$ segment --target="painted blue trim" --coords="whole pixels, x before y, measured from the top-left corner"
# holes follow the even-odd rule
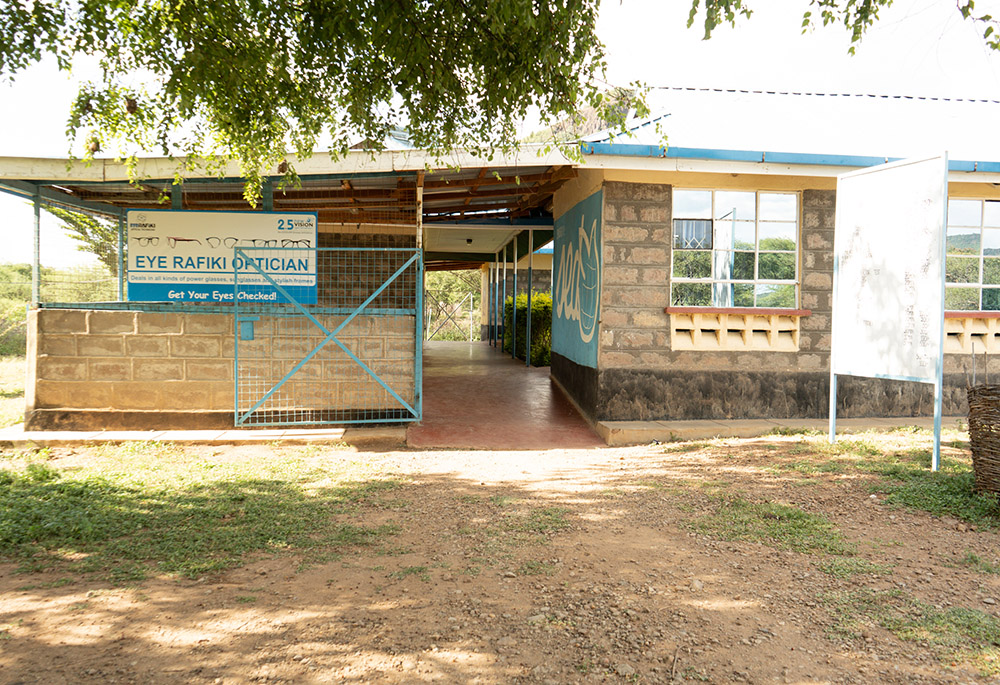
[[[414,385],[416,409],[415,416],[416,421],[422,421],[423,397],[422,389],[423,377],[422,372],[423,356],[423,313],[424,277],[424,268],[423,247],[421,246],[418,254],[417,265],[417,275],[415,329],[415,348],[414,367],[415,381]]]
[[[439,222],[435,221],[426,223],[427,227],[436,227],[450,228],[454,227],[467,228],[470,224],[475,225],[505,227],[516,226],[543,227],[550,227],[554,226],[554,219],[550,217],[526,217],[524,218],[500,219],[491,218],[477,219],[472,219],[466,222]]]
[[[512,262],[513,266],[512,291],[512,360],[516,360],[516,332],[517,312],[516,308],[517,292],[517,265],[518,259],[517,240],[516,238],[511,242],[512,250]]]
[[[644,157],[762,163],[843,167],[868,167],[901,160],[897,157],[805,153],[795,153],[767,151],[681,147],[624,143],[581,143],[580,148],[584,155],[600,155],[634,157]],[[1000,162],[984,161],[949,160],[947,170],[957,172],[1000,173]]]
[[[317,423],[333,425],[376,424],[399,423],[408,423],[413,422],[413,417],[405,417],[403,418],[354,419],[325,420],[321,422],[314,420],[292,421],[264,421],[254,422],[252,426],[315,426]]]
[[[125,221],[124,216],[119,216],[117,223],[117,245],[118,253],[117,257],[118,271],[118,298],[121,302],[125,300],[125,269],[124,246]]]

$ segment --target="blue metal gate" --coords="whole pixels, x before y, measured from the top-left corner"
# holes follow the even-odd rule
[[[314,248],[294,246],[282,247],[235,247],[235,425],[302,425],[420,421],[422,413],[421,372],[423,263],[420,250],[407,248]],[[315,265],[315,277],[290,275],[288,266]]]

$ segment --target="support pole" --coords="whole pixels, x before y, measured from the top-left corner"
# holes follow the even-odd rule
[[[33,228],[33,252],[32,275],[32,302],[36,304],[40,302],[40,225],[41,200],[40,190],[36,188],[33,200],[34,221]]]
[[[512,295],[512,359],[516,359],[516,310],[517,288],[517,264],[518,260],[517,241],[517,237],[515,237],[512,244],[513,259],[512,278],[513,282]]]
[[[499,265],[499,251],[495,255],[495,268],[493,288],[493,301],[492,305],[493,311],[493,323],[492,338],[494,347],[496,347],[499,331],[499,323],[497,314],[499,294]]]
[[[534,248],[533,243],[533,229],[528,229],[528,271],[527,275],[528,279],[527,286],[526,340],[525,344],[526,358],[526,366],[531,367],[531,348],[532,296],[532,264]]]
[[[943,394],[943,380],[939,365],[939,372],[934,387],[935,396],[934,403],[934,440],[931,470],[937,472],[940,467],[940,455]]]
[[[117,239],[118,245],[118,301],[125,301],[125,270],[124,247],[124,216],[119,216],[118,223]]]
[[[829,434],[828,439],[831,444],[835,442],[836,438],[836,419],[837,397],[837,380],[836,375],[831,369],[830,382],[830,397]]]
[[[416,421],[422,421],[423,415],[423,344],[424,328],[423,315],[425,280],[424,262],[423,229],[422,217],[423,211],[423,190],[424,174],[422,170],[417,174],[416,185],[416,224],[415,247],[420,256],[416,263],[417,271],[416,275],[415,332],[414,387],[415,395]]]
[[[506,243],[502,250],[502,259],[503,277],[502,290],[499,304],[500,326],[500,341],[499,348],[502,352],[502,347],[505,337],[506,331],[505,308],[505,303],[507,292],[507,274],[508,246]]]

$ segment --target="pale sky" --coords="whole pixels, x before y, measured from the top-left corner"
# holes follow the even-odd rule
[[[603,3],[598,32],[607,47],[609,67],[607,82],[620,86],[639,80],[650,86],[669,86],[917,95],[942,97],[1000,99],[1000,56],[984,47],[979,27],[961,19],[953,0],[896,0],[858,47],[856,56],[848,56],[849,34],[840,26],[825,27],[801,36],[801,18],[809,3],[805,0],[756,0],[754,17],[740,21],[737,28],[719,28],[711,40],[703,41],[700,26],[685,28],[689,3],[675,0],[608,0]],[[69,146],[64,133],[69,104],[75,91],[72,81],[47,62],[21,74],[13,84],[0,84],[0,156],[66,157]],[[25,262],[31,261],[31,208],[21,200],[0,194],[0,229],[5,237],[2,261]],[[42,263],[48,266],[65,266],[87,260],[86,254],[76,251],[73,242],[63,237],[53,221],[43,221]],[[982,11],[996,8],[981,0],[976,7]]]

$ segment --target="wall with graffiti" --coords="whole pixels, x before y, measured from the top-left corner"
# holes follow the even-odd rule
[[[599,310],[601,287],[601,229],[603,205],[603,191],[598,191],[581,201],[555,220],[553,279],[552,351],[578,364],[592,368],[597,368]]]

